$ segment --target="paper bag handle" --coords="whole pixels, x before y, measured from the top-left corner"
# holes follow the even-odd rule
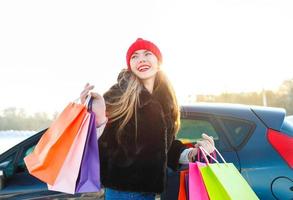
[[[217,163],[219,164],[220,163],[216,160],[218,159],[216,159],[211,155],[202,147],[200,146],[199,148],[203,154],[205,159],[206,163],[209,164],[208,160],[206,156],[208,156]],[[227,164],[225,160],[218,150],[217,150],[215,146],[214,148],[216,152],[220,157],[225,164]]]

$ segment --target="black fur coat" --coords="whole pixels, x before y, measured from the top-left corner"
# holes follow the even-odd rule
[[[162,90],[158,89],[151,94],[144,88],[140,94],[140,103],[137,110],[137,142],[135,142],[135,120],[134,115],[130,120],[123,130],[123,142],[119,145],[115,136],[118,126],[122,122],[119,120],[107,124],[102,135],[99,140],[99,147],[101,166],[101,179],[103,186],[119,190],[139,192],[148,192],[161,193],[164,189],[166,178],[166,171],[167,165],[175,170],[179,165],[178,161],[181,153],[185,148],[183,144],[179,141],[174,139],[174,119],[172,119],[170,112],[170,107],[167,105],[166,96]],[[124,86],[116,84],[104,96],[105,100],[109,100],[114,94],[114,96],[124,91]],[[122,78],[120,73],[118,79]]]

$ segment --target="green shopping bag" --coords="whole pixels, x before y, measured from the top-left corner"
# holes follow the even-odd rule
[[[204,155],[207,164],[208,165],[199,169],[201,173],[207,190],[210,198],[210,200],[251,200],[257,200],[259,199],[246,181],[239,172],[235,166],[231,163],[227,163],[217,149],[215,149],[216,151],[222,159],[224,163],[220,163],[210,155],[201,147],[200,147],[205,154]],[[216,163],[210,164],[205,156],[207,155],[212,158]]]

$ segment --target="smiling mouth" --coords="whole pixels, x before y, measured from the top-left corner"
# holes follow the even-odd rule
[[[143,72],[146,71],[151,68],[149,65],[142,65],[137,68],[139,72]]]

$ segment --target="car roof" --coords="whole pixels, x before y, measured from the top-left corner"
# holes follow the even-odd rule
[[[250,105],[239,104],[223,103],[196,103],[191,105],[182,105],[181,108],[182,113],[186,112],[190,112],[210,114],[217,115],[233,117],[250,120],[254,117],[257,117],[266,127],[271,128],[276,130],[280,130],[282,126],[284,119],[286,115],[286,110],[282,108],[270,107]]]
[[[286,114],[286,110],[282,108],[268,107],[253,106],[251,109],[263,122],[267,127],[280,131],[282,127]]]
[[[250,109],[250,107],[246,105],[240,104],[221,103],[193,103],[195,104],[182,105],[183,110],[189,109],[187,110],[197,112],[220,114],[227,113],[232,113],[242,111],[249,111]]]

